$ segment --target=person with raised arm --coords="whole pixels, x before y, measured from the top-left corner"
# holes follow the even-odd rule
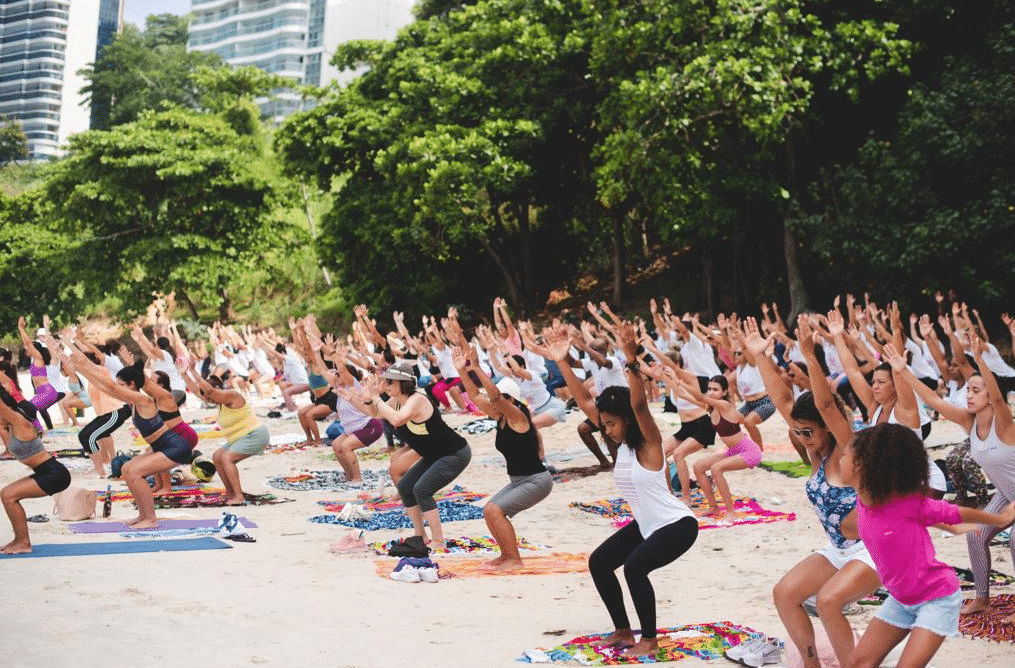
[[[519,512],[531,508],[549,495],[553,486],[552,476],[543,464],[540,455],[540,437],[527,407],[519,401],[519,385],[509,378],[502,378],[496,385],[479,367],[478,355],[473,347],[466,345],[468,356],[460,346],[453,354],[453,360],[466,392],[478,408],[497,422],[495,447],[505,458],[510,482],[490,499],[484,507],[484,519],[500,550],[500,556],[486,563],[496,570],[512,570],[524,567],[517,543],[517,537],[510,519]],[[478,379],[486,394],[484,398],[472,378]]]
[[[363,413],[386,420],[393,425],[399,438],[422,457],[397,481],[396,486],[406,512],[412,521],[414,534],[425,543],[430,542],[432,549],[443,549],[445,545],[439,512],[434,495],[457,478],[471,461],[471,450],[466,440],[445,423],[435,401],[418,388],[411,363],[401,362],[386,369],[381,375],[388,398],[382,402],[380,385],[373,376],[364,385],[364,391],[347,390],[349,398]],[[424,522],[430,527],[430,539],[427,538]]]
[[[218,406],[217,420],[222,430],[216,435],[225,439],[225,443],[214,452],[212,458],[219,476],[226,490],[226,505],[233,506],[245,505],[246,501],[237,465],[241,461],[253,456],[262,454],[270,442],[270,435],[267,429],[254,414],[250,404],[240,392],[223,388],[223,380],[214,374],[205,379],[191,369],[187,369],[183,374],[183,378],[191,392],[206,402]]]
[[[874,565],[856,530],[856,490],[845,483],[839,467],[841,451],[853,438],[852,421],[840,397],[832,392],[817,362],[813,333],[806,315],[799,319],[799,345],[807,367],[813,370],[813,392],[805,392],[794,401],[770,359],[764,353],[769,342],[760,336],[752,318],[745,323],[745,345],[759,361],[759,369],[775,405],[791,427],[791,432],[806,451],[811,474],[805,485],[805,492],[828,539],[826,546],[802,560],[783,576],[773,589],[773,599],[780,617],[800,655],[805,668],[820,668],[813,625],[802,603],[814,596],[818,614],[840,665],[846,666],[854,646],[853,630],[842,611],[844,606],[875,590],[881,584]]]
[[[758,356],[754,355],[744,346],[739,328],[732,326],[730,335],[735,365],[735,379],[738,392],[745,402],[738,410],[745,418],[743,424],[749,435],[759,446],[763,447],[762,436],[757,426],[768,419],[777,411],[763,381],[758,367],[759,363]],[[768,356],[768,352],[762,351],[762,355]]]
[[[381,420],[368,416],[349,401],[343,391],[348,388],[359,389],[363,374],[349,361],[344,352],[339,349],[331,341],[327,341],[322,351],[334,364],[336,371],[331,374],[332,387],[337,395],[336,409],[339,421],[343,428],[343,433],[334,439],[331,444],[337,460],[343,468],[347,481],[353,483],[362,482],[362,476],[358,458],[355,451],[370,445],[379,439],[384,433],[384,428]]]
[[[27,333],[25,317],[21,316],[18,321],[18,329],[26,352],[31,359],[29,371],[35,394],[29,401],[41,415],[48,428],[52,429],[52,425],[46,410],[58,402],[61,396],[49,380],[47,369],[53,360],[50,350],[39,341],[33,341]]]
[[[133,422],[139,433],[152,448],[152,452],[136,456],[123,465],[122,474],[138,508],[138,516],[126,523],[137,528],[153,528],[159,524],[155,513],[153,493],[145,478],[171,469],[178,465],[191,463],[192,449],[186,440],[167,426],[160,415],[156,398],[173,401],[171,392],[162,388],[156,381],[145,376],[141,361],[124,368],[117,373],[115,382],[110,382],[103,369],[86,358],[83,353],[75,352],[71,357],[77,368],[90,382],[99,384],[105,392],[122,400],[131,407]]]
[[[886,347],[886,357],[898,374],[916,391],[919,396],[946,419],[959,425],[969,434],[971,455],[997,490],[984,509],[987,513],[997,513],[1010,504],[1015,503],[1015,427],[1010,410],[994,376],[983,360],[984,342],[970,329],[969,338],[970,347],[981,371],[967,380],[967,404],[964,408],[953,405],[922,385],[905,363],[905,359],[894,348]],[[984,526],[979,531],[967,533],[967,543],[977,596],[962,608],[965,614],[981,612],[989,608],[989,597],[991,557],[989,546],[995,535],[1006,526]],[[1009,550],[1015,563],[1015,535],[1009,539]],[[1015,614],[1005,621],[1015,622]]]
[[[26,415],[6,390],[0,386],[0,422],[6,423],[10,432],[8,450],[18,461],[32,470],[32,474],[21,478],[5,486],[0,492],[0,500],[10,521],[15,537],[0,549],[1,554],[24,554],[32,551],[26,514],[20,502],[24,499],[51,496],[64,490],[70,485],[71,475],[65,466],[49,453],[42,442],[34,415]]]
[[[745,418],[729,400],[729,385],[725,376],[717,375],[709,380],[707,393],[701,393],[698,384],[681,379],[682,392],[687,399],[709,412],[713,427],[726,446],[726,450],[697,459],[692,466],[696,479],[709,508],[696,511],[697,514],[715,515],[718,521],[732,521],[739,518],[725,474],[733,471],[756,467],[762,460],[762,449],[740,428]],[[712,487],[712,481],[718,489],[724,503],[724,511],[720,512]]]
[[[589,559],[589,571],[614,625],[614,632],[597,643],[606,646],[629,646],[623,654],[634,657],[653,655],[658,649],[655,593],[648,576],[651,572],[675,561],[693,545],[698,535],[698,523],[691,510],[670,493],[660,432],[649,410],[637,355],[637,337],[633,326],[626,322],[618,322],[615,331],[623,352],[629,361],[625,366],[629,387],[608,387],[594,402],[587,391],[576,392],[575,397],[584,412],[602,423],[604,430],[619,444],[613,480],[632,509],[633,521],[617,531],[592,552]],[[641,636],[636,642],[626,609],[620,584],[615,571],[622,566],[641,629]],[[551,347],[559,358],[566,356],[568,347],[567,335],[559,331]]]

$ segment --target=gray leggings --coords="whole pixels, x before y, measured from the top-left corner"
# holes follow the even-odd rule
[[[433,496],[437,491],[451,483],[467,466],[471,460],[471,449],[467,445],[454,452],[435,460],[422,460],[415,464],[399,481],[396,486],[403,504],[407,509],[418,505],[422,513],[438,508]]]

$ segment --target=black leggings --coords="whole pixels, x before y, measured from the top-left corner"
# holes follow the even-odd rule
[[[656,637],[656,610],[654,590],[648,578],[649,573],[676,560],[695,543],[698,533],[698,523],[694,517],[685,517],[655,531],[646,540],[641,536],[637,521],[633,521],[609,537],[589,556],[589,569],[597,589],[610,615],[616,630],[622,630],[631,628],[624,604],[622,590],[614,571],[623,564],[625,577],[632,597],[641,628],[642,638],[651,639]]]
[[[129,405],[124,405],[116,411],[100,415],[83,427],[78,434],[78,439],[83,449],[94,454],[98,454],[100,450],[97,440],[109,436],[119,428],[131,415],[131,409]]]

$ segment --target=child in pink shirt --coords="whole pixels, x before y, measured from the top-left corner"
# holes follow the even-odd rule
[[[926,452],[921,441],[912,430],[900,425],[880,424],[858,433],[850,447],[844,448],[840,467],[845,483],[854,486],[858,491],[857,518],[859,535],[869,551],[884,585],[890,594],[866,630],[850,658],[850,668],[873,668],[880,665],[892,648],[910,635],[898,664],[907,668],[921,668],[927,665],[946,637],[958,635],[958,621],[962,598],[958,579],[951,567],[937,560],[927,527],[938,525],[958,533],[977,529],[976,524],[1006,526],[1015,520],[1015,504],[1011,504],[998,515],[934,500],[925,495],[929,476]]]

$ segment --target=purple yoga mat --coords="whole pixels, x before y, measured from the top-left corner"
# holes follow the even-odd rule
[[[196,520],[161,519],[157,526],[149,529],[138,529],[120,522],[82,522],[70,524],[71,532],[88,534],[97,533],[115,533],[170,530],[208,528],[217,528],[219,519]],[[239,521],[244,528],[257,528],[256,523],[240,516]]]

